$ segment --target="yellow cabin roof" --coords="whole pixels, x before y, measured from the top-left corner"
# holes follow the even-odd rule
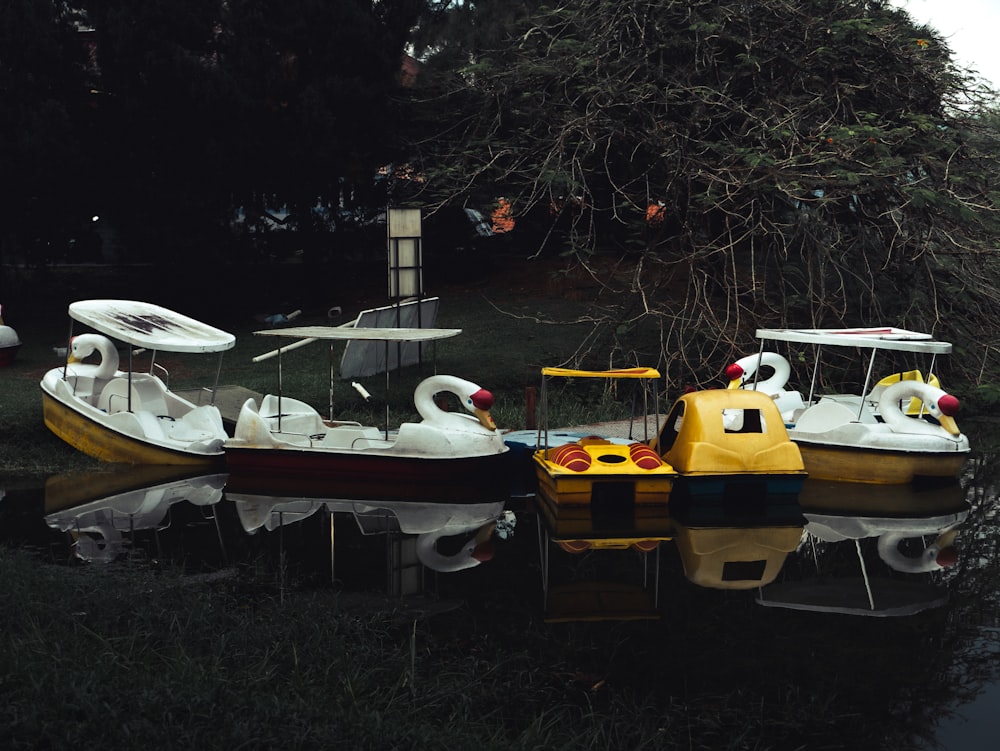
[[[661,377],[659,371],[654,368],[646,367],[641,367],[614,369],[601,371],[581,370],[553,367],[546,367],[541,370],[543,376],[577,377],[619,379],[653,379]]]
[[[750,390],[713,389],[693,392],[679,398],[669,412],[657,440],[657,450],[666,461],[683,474],[767,473],[804,473],[804,467],[798,447],[790,440],[779,410],[772,399],[765,394]]]

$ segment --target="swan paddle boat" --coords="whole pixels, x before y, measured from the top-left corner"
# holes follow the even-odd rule
[[[218,379],[223,353],[235,345],[234,335],[158,305],[139,301],[102,299],[73,302],[69,307],[71,327],[66,363],[47,372],[41,382],[44,422],[53,433],[78,450],[106,462],[210,467],[224,463],[223,445],[227,437],[219,409],[213,404],[217,382],[205,391],[208,403],[199,405],[172,392],[167,385],[168,372],[156,360],[157,353],[219,353]],[[137,372],[132,362],[140,350],[151,352],[148,372]],[[128,345],[128,368],[122,371],[116,341]],[[73,336],[72,322],[80,322],[93,331]],[[99,358],[95,364],[85,361],[94,354]]]
[[[291,478],[312,484],[317,495],[348,500],[426,501],[452,503],[506,500],[507,447],[490,414],[493,396],[477,384],[452,375],[434,375],[423,380],[415,389],[414,402],[422,421],[401,424],[396,431],[331,419],[333,411],[331,387],[330,419],[324,419],[312,405],[282,395],[280,386],[281,350],[279,346],[279,391],[263,397],[259,406],[253,397],[242,405],[232,438],[224,444],[231,474],[273,478]],[[404,342],[431,342],[457,335],[461,329],[394,328],[351,328],[314,326],[261,331],[255,333],[329,342],[361,340],[389,344]],[[445,411],[435,401],[436,394],[452,393],[465,411]]]
[[[591,506],[595,504],[610,508],[615,506],[631,508],[652,504],[666,505],[677,472],[647,444],[654,436],[645,436],[643,441],[618,442],[599,436],[590,436],[554,446],[549,437],[547,382],[548,378],[592,378],[610,380],[638,379],[644,383],[661,377],[657,369],[645,367],[596,371],[548,367],[542,369],[540,436],[532,456],[537,478],[537,494],[544,502],[559,506]]]
[[[959,400],[935,385],[934,366],[938,355],[951,353],[951,343],[933,340],[930,335],[890,327],[854,329],[759,329],[755,335],[764,343],[774,341],[814,345],[815,355],[812,378],[807,398],[785,388],[789,371],[786,359],[766,351],[728,366],[729,389],[757,390],[770,395],[780,407],[791,439],[798,445],[810,478],[879,484],[902,484],[921,477],[957,477],[970,451],[969,439],[960,431],[954,419],[959,409]],[[870,350],[862,394],[816,394],[822,348],[828,346]],[[926,379],[919,370],[900,371],[871,385],[877,354],[929,355],[932,363]],[[766,365],[775,375],[763,381],[757,379]]]
[[[22,344],[15,330],[11,327],[5,324],[2,315],[2,306],[0,306],[0,366],[5,366],[11,364],[14,360]]]

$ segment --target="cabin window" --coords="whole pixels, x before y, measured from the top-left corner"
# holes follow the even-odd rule
[[[767,560],[756,560],[752,561],[726,561],[723,566],[722,577],[722,581],[761,581],[766,571]]]
[[[674,406],[663,423],[663,427],[657,442],[657,450],[662,457],[670,450],[675,442],[683,424],[685,403],[679,400]]]
[[[749,434],[757,434],[766,433],[766,422],[764,416],[759,409],[725,409],[722,414],[723,423],[726,433]]]

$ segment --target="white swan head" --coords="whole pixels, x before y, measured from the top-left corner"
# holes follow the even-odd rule
[[[912,380],[905,380],[893,384],[885,389],[879,400],[879,411],[886,423],[896,432],[913,433],[939,433],[938,427],[916,416],[904,414],[900,406],[904,399],[908,405],[911,398],[916,397],[923,403],[923,412],[936,420],[941,428],[950,435],[957,436],[961,434],[954,417],[959,411],[960,403],[957,398],[930,384]]]
[[[950,529],[941,534],[917,556],[909,556],[900,551],[899,545],[902,540],[913,536],[913,533],[901,532],[885,533],[879,537],[877,547],[880,558],[893,569],[905,573],[924,573],[944,569],[957,563],[959,557],[955,542],[958,530]]]
[[[496,431],[496,425],[490,413],[494,400],[492,393],[471,382],[451,375],[435,375],[424,380],[417,387],[414,394],[415,406],[426,423],[444,423],[453,421],[457,418],[467,421],[471,418],[465,415],[449,413],[439,408],[433,398],[438,392],[447,391],[456,395],[464,408],[469,412],[472,418],[489,431]]]
[[[806,407],[800,392],[786,389],[791,373],[791,366],[785,357],[775,352],[763,352],[758,354],[747,356],[729,365],[725,370],[725,375],[729,382],[726,389],[740,389],[753,390],[771,397],[774,401],[786,422],[794,421],[798,412]],[[758,368],[769,367],[773,371],[769,378],[754,381]]]
[[[92,355],[95,351],[100,353],[101,361],[96,367],[95,377],[110,378],[114,376],[118,369],[119,363],[119,355],[112,341],[103,335],[95,334],[82,334],[72,338],[67,362],[72,363],[80,362]]]
[[[763,352],[744,357],[726,367],[724,373],[729,382],[727,388],[731,389],[746,388],[755,390],[772,395],[783,392],[791,375],[791,369],[788,360],[780,354],[773,352]],[[758,368],[767,366],[773,370],[773,374],[768,378],[754,383],[753,378]]]
[[[453,535],[455,531],[449,532],[438,531],[418,535],[416,542],[416,554],[422,564],[433,570],[441,572],[451,572],[463,570],[477,566],[481,563],[491,560],[494,554],[494,548],[492,537],[496,527],[496,522],[491,522],[480,527],[473,537],[464,542],[461,549],[456,554],[446,555],[438,552],[436,545],[441,537]]]

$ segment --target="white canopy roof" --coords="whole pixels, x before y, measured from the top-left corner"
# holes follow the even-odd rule
[[[871,327],[848,329],[758,329],[756,335],[757,339],[784,341],[822,345],[845,346],[936,354],[949,354],[952,350],[952,343],[934,340],[930,334],[910,331],[892,327]]]
[[[461,333],[462,329],[402,328],[365,328],[314,326],[299,326],[257,331],[253,333],[260,335],[279,336],[306,339],[383,341],[392,342],[430,341],[454,337]]]
[[[108,336],[131,345],[158,351],[201,353],[226,351],[236,345],[234,335],[173,311],[154,304],[138,301],[105,299],[80,301],[69,304],[69,316]]]

